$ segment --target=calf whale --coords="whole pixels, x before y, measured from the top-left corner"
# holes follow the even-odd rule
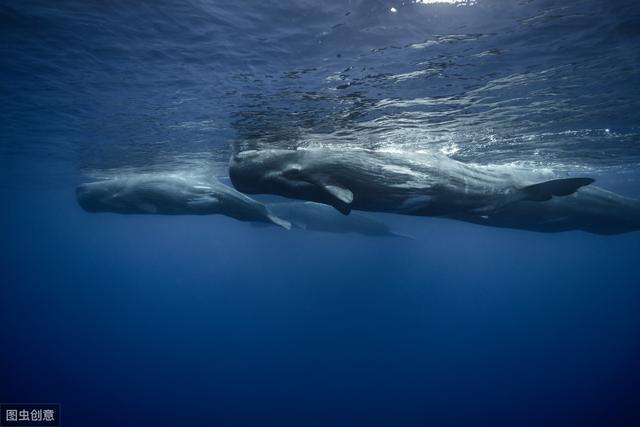
[[[386,236],[413,239],[412,237],[395,232],[385,223],[368,215],[354,212],[347,216],[342,215],[330,206],[314,202],[283,202],[267,204],[268,209],[279,217],[290,222],[294,228],[315,231],[333,233],[355,233],[370,236]]]
[[[222,214],[243,221],[267,222],[289,229],[292,225],[271,212],[261,203],[221,183],[216,178],[205,178],[183,174],[139,174],[87,183],[79,185],[76,190],[77,201],[82,208],[89,212],[109,212],[125,214],[153,214],[176,215],[191,214],[195,215]]]
[[[345,215],[352,210],[379,211],[422,216],[441,216],[486,225],[544,231],[560,231],[576,229],[603,234],[610,234],[640,229],[640,209],[638,201],[625,198],[590,185],[594,180],[588,177],[549,179],[538,174],[467,164],[439,155],[408,153],[390,153],[367,150],[345,151],[326,149],[277,150],[252,150],[236,153],[231,157],[229,173],[232,183],[239,191],[250,194],[265,193],[329,204]]]

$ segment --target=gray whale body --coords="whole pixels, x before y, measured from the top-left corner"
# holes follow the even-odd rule
[[[236,153],[231,157],[229,173],[232,183],[239,191],[250,194],[273,194],[331,205],[345,215],[353,209],[425,216],[440,216],[485,225],[548,232],[579,230],[601,234],[614,234],[640,229],[640,202],[607,191],[590,185],[594,180],[588,177],[552,179],[537,173],[501,169],[463,163],[444,156],[412,153],[388,153],[366,150],[341,151],[326,149],[310,149],[278,150],[253,150]]]
[[[296,202],[267,203],[268,209],[279,217],[290,222],[294,228],[331,233],[355,233],[370,236],[384,236],[406,238],[412,239],[412,237],[395,232],[385,223],[365,214],[354,212],[347,216],[343,215],[330,206],[314,202]]]
[[[452,218],[483,225],[505,228],[522,229],[541,232],[560,232],[574,230],[580,230],[596,234],[609,235],[618,234],[640,230],[640,201],[628,198],[595,186],[587,186],[569,196],[556,198],[543,202],[522,201],[505,207],[491,215],[484,217],[462,215]]]
[[[253,221],[271,223],[288,229],[292,226],[288,221],[282,220],[272,213],[261,203],[221,183],[216,178],[206,178],[181,174],[138,174],[81,184],[76,188],[76,195],[79,205],[88,212],[108,212],[124,214],[200,215],[221,214],[243,221]]]

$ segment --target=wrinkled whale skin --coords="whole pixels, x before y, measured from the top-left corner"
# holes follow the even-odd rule
[[[272,215],[263,204],[221,183],[216,178],[204,178],[185,175],[159,174],[138,174],[86,183],[78,186],[76,190],[77,201],[82,208],[89,212],[108,212],[126,214],[197,215],[221,214],[243,221],[271,222],[289,229],[290,224]]]
[[[640,202],[593,186],[591,178],[551,178],[546,174],[467,164],[439,155],[408,153],[389,153],[364,150],[298,149],[294,150],[252,150],[234,154],[231,159],[229,172],[232,183],[239,191],[250,194],[273,194],[331,205],[346,215],[353,209],[425,216],[439,216],[486,225],[550,232],[572,230],[581,230],[601,234],[613,234],[640,229]]]
[[[564,197],[555,198],[544,202],[522,201],[510,205],[486,217],[479,217],[475,215],[467,215],[451,216],[451,218],[483,225],[505,228],[520,229],[539,232],[559,232],[577,230],[604,235],[611,235],[640,230],[640,202],[594,186],[590,186],[579,189],[575,194]]]

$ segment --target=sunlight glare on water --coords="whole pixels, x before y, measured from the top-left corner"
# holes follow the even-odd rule
[[[7,185],[24,178],[20,172],[38,164],[42,174],[27,181],[68,182],[103,169],[136,168],[155,170],[189,167],[190,162],[207,162],[222,175],[232,149],[340,144],[345,147],[378,148],[391,146],[404,150],[428,150],[464,161],[489,164],[518,162],[545,165],[565,171],[587,168],[610,176],[633,173],[640,161],[640,121],[637,32],[633,23],[639,12],[636,3],[534,1],[513,3],[499,1],[429,0],[395,3],[357,1],[301,4],[287,1],[237,2],[223,5],[200,1],[187,3],[168,0],[113,8],[72,1],[43,8],[34,7],[35,1],[6,4],[1,15],[6,32],[0,88],[8,96],[1,108],[4,123],[0,148]]]

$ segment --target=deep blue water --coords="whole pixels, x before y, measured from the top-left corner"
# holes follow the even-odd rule
[[[224,217],[87,214],[76,205],[74,189],[78,181],[134,171],[210,170],[224,178],[232,148],[336,146],[441,153],[466,162],[577,173],[596,177],[601,187],[640,198],[640,6],[634,1],[295,1],[0,1],[0,402],[61,403],[64,426],[161,425],[256,426],[640,426],[640,232],[602,237],[580,232],[546,234],[484,227],[441,219],[379,215],[416,241],[260,228]]]

